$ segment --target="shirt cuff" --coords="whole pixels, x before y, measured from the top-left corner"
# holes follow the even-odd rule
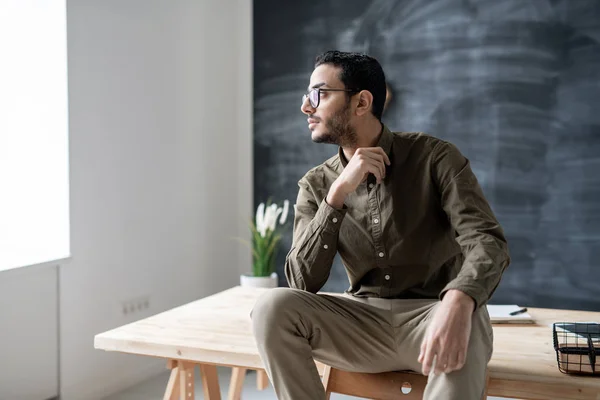
[[[343,209],[337,209],[331,206],[323,199],[316,213],[314,218],[318,221],[319,225],[323,227],[323,230],[329,233],[337,234],[341,225],[342,220],[345,216],[348,209],[344,204]]]
[[[475,283],[471,282],[467,282],[460,280],[455,279],[447,284],[441,292],[439,296],[440,300],[442,300],[447,291],[452,289],[459,290],[464,293],[470,296],[474,300],[475,304],[475,310],[476,310],[483,305],[488,301],[488,295],[486,291],[479,285]]]

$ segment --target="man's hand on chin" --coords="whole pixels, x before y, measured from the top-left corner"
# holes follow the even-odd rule
[[[451,289],[446,292],[440,305],[432,318],[421,346],[421,350],[418,360],[422,365],[422,373],[427,376],[431,372],[435,374],[446,373],[461,369],[465,364],[472,323],[472,316],[475,305],[474,300],[468,295],[461,291]],[[431,370],[434,357],[436,357],[435,370]]]

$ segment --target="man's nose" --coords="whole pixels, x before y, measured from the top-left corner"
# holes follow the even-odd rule
[[[301,110],[304,114],[309,115],[314,114],[315,110],[316,110],[310,103],[309,99],[307,97],[303,102],[301,106]]]

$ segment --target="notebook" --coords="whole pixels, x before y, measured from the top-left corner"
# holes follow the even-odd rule
[[[527,312],[520,313],[516,315],[510,315],[511,312],[517,311],[522,309],[523,307],[516,305],[489,305],[488,303],[487,308],[492,323],[502,323],[521,324],[534,323],[534,321],[529,313]]]

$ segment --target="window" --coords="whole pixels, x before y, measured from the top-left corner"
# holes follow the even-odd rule
[[[41,263],[68,257],[70,252],[69,231],[68,129],[67,71],[66,20],[66,0],[1,0],[0,5],[0,270]]]

